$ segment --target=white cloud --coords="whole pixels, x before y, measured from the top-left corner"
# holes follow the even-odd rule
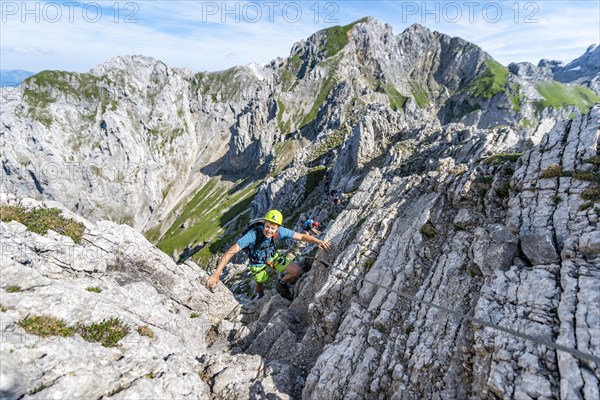
[[[439,23],[433,22],[437,16],[420,11],[413,15],[406,2],[375,1],[361,2],[279,2],[280,6],[293,3],[302,5],[302,17],[298,22],[292,23],[293,13],[284,14],[282,7],[270,9],[263,2],[253,6],[246,2],[237,2],[239,22],[235,22],[235,15],[227,13],[222,7],[223,2],[175,1],[163,2],[159,1],[130,3],[109,1],[100,3],[104,6],[102,17],[95,23],[88,23],[77,8],[71,23],[65,13],[59,23],[22,23],[20,18],[10,19],[0,25],[0,64],[2,69],[24,69],[28,70],[57,69],[84,71],[115,56],[133,54],[141,54],[157,58],[174,67],[187,67],[195,71],[206,70],[217,70],[253,62],[266,63],[277,57],[287,57],[294,42],[304,39],[318,30],[337,24],[347,24],[366,15],[372,15],[392,25],[396,35],[414,22],[424,23],[428,28],[453,36],[459,36],[477,44],[499,61],[505,64],[514,61],[528,61],[536,63],[541,57],[568,61],[581,55],[589,45],[600,40],[598,2],[537,2],[539,8],[534,17],[539,21],[534,24],[522,23],[526,15],[525,4],[533,3],[505,2],[502,17],[497,23],[490,23],[480,16],[471,23],[465,10],[461,19],[454,22],[439,18]],[[507,8],[517,3],[521,8],[518,23],[514,22],[514,11]],[[138,23],[123,23],[127,16],[137,19]],[[138,9],[124,9],[124,4],[136,4]],[[114,4],[120,5],[119,13],[115,14]],[[418,7],[425,2],[411,2]],[[440,11],[445,4],[440,2]]]

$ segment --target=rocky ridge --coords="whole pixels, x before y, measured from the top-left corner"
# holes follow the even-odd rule
[[[324,30],[294,45],[288,59],[278,59],[265,66],[250,65],[213,73],[195,73],[182,69],[174,69],[157,60],[140,56],[117,57],[83,74],[47,70],[26,80],[18,90],[2,93],[0,137],[3,149],[3,191],[25,196],[36,194],[38,199],[57,200],[70,209],[93,220],[108,219],[129,224],[139,231],[158,230],[156,242],[170,227],[194,193],[213,176],[227,174],[242,179],[248,175],[246,165],[255,165],[254,178],[282,170],[293,157],[277,151],[295,140],[313,156],[325,142],[343,141],[364,116],[392,118],[404,126],[388,123],[388,131],[424,126],[424,121],[459,122],[485,129],[503,125],[531,134],[542,118],[534,103],[545,99],[535,86],[548,77],[534,67],[507,70],[474,44],[414,25],[395,37],[390,26],[368,17],[349,25]],[[577,62],[586,77],[594,74],[594,52],[590,51]],[[593,93],[583,95],[581,107],[591,104]],[[551,88],[562,93],[565,87]]]
[[[90,222],[54,202],[42,203],[32,199],[17,200],[12,195],[2,194],[2,206],[21,206],[27,209],[59,208],[64,216],[82,223],[85,229],[81,244],[51,230],[42,235],[28,231],[26,226],[16,221],[0,222],[3,250],[1,313],[3,341],[0,345],[1,367],[0,392],[3,399],[34,398],[210,398],[231,398],[231,392],[244,399],[257,392],[250,383],[260,386],[261,393],[272,393],[287,399],[279,380],[288,380],[281,368],[265,364],[261,357],[254,355],[227,355],[222,353],[231,347],[226,341],[216,339],[221,331],[225,336],[243,328],[239,304],[224,286],[210,292],[203,284],[208,275],[191,261],[178,265],[130,227],[106,221]],[[63,337],[43,334],[43,328],[50,329],[56,324],[47,320],[27,331],[24,321],[34,317],[59,319],[69,325],[92,323],[100,324],[116,317],[130,330],[116,345],[105,346],[79,334]],[[218,355],[218,364],[205,365],[213,355]]]
[[[557,105],[550,94],[572,89],[551,81],[554,71],[521,63],[502,67],[475,45],[415,25],[396,37],[388,26],[369,18],[339,29],[322,31],[295,45],[289,58],[277,60],[262,69],[246,69],[256,79],[269,77],[261,90],[238,84],[235,90],[216,75],[196,74],[198,109],[217,126],[229,131],[211,164],[195,164],[201,178],[219,171],[235,173],[251,159],[271,172],[259,188],[251,207],[255,216],[272,207],[283,209],[290,225],[300,223],[305,216],[317,217],[327,228],[323,236],[336,243],[336,251],[317,255],[328,264],[309,260],[291,304],[271,291],[264,299],[247,304],[224,319],[216,318],[205,332],[206,351],[186,351],[182,358],[199,357],[185,368],[199,369],[207,396],[222,398],[277,395],[298,398],[598,398],[598,365],[489,328],[453,319],[436,310],[399,297],[398,291],[505,327],[544,338],[598,357],[598,314],[598,177],[599,109],[588,102]],[[242,300],[248,278],[241,265],[233,266],[228,284]],[[297,150],[284,164],[279,145]],[[341,46],[331,46],[332,38],[341,32],[348,41]],[[328,191],[334,187],[340,194],[341,204],[332,204]],[[238,83],[248,75],[234,72],[228,78]],[[165,258],[164,263],[179,274],[181,270]],[[322,184],[327,170],[330,186]],[[223,114],[209,114],[211,106]]]

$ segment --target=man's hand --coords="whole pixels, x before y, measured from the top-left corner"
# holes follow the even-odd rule
[[[206,284],[207,288],[211,289],[217,286],[220,282],[220,274],[219,274],[216,272],[209,277],[209,278]]]
[[[329,250],[333,248],[332,242],[324,240],[326,241],[320,241],[320,244],[319,242],[318,246],[320,249]]]

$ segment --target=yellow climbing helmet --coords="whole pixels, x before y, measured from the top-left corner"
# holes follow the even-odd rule
[[[263,219],[270,222],[274,223],[278,225],[282,225],[283,223],[283,217],[280,211],[276,210],[272,210],[268,211],[265,215]]]

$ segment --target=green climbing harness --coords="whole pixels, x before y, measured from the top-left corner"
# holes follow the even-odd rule
[[[268,273],[266,267],[268,266],[272,268],[278,272],[284,272],[287,266],[291,263],[291,259],[286,256],[287,255],[282,255],[277,252],[263,265],[249,265],[248,267],[252,273],[254,277],[253,279],[258,283],[264,283],[268,281]]]

